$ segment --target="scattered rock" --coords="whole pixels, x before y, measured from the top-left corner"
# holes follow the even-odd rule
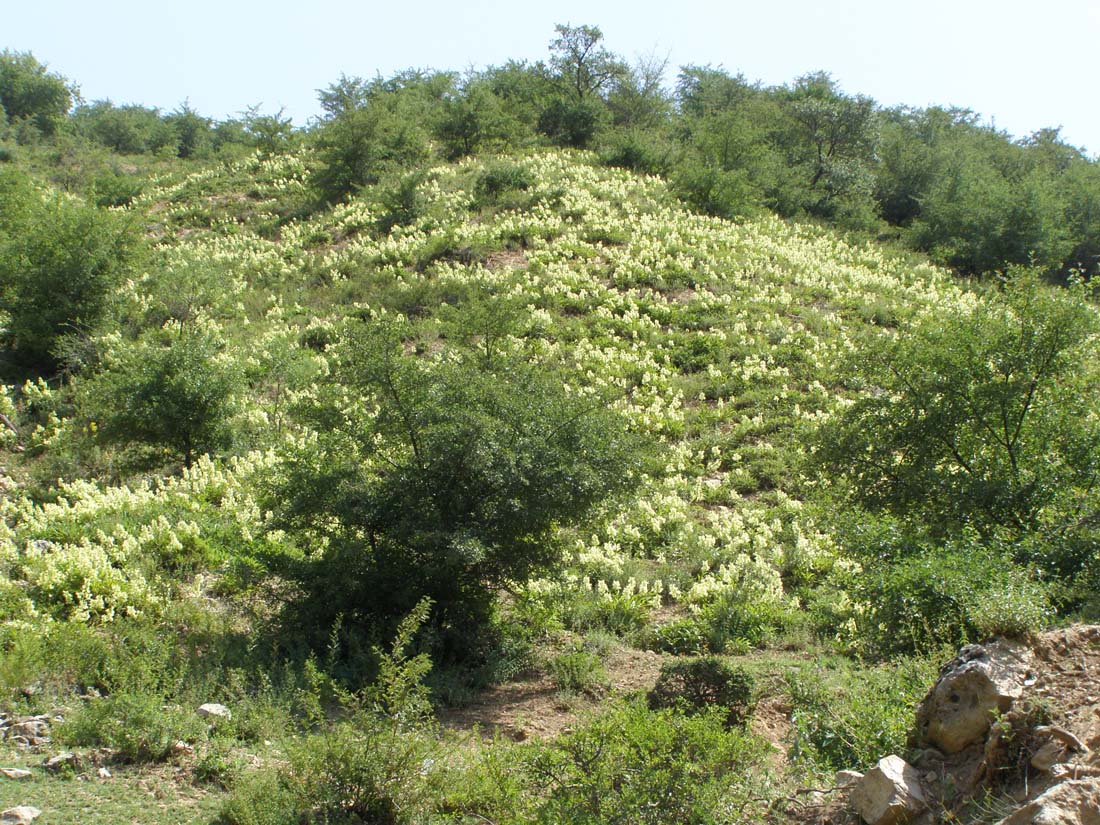
[[[49,728],[49,724],[46,717],[31,717],[12,724],[7,728],[6,735],[13,738],[17,736],[29,737],[44,737],[48,736]]]
[[[200,706],[197,711],[198,715],[205,719],[225,719],[227,720],[232,718],[231,711],[224,705],[216,703],[207,703]]]
[[[1066,748],[1063,742],[1051,740],[1041,746],[1032,757],[1030,761],[1031,766],[1041,772],[1050,772],[1054,766],[1065,761]]]
[[[0,812],[0,822],[4,825],[28,825],[41,815],[42,812],[38,809],[30,806],[18,806]]]
[[[99,767],[97,774],[100,779],[111,779],[112,775],[108,768],[104,767]]]
[[[917,723],[924,739],[948,754],[958,753],[972,744],[982,741],[990,727],[995,713],[1007,711],[1025,690],[1024,682],[1033,678],[1034,652],[1022,643],[1001,639],[985,645],[969,645],[944,667],[937,682],[918,710]]]
[[[193,754],[195,750],[193,746],[181,740],[174,743],[171,750],[173,755],[180,756]]]
[[[19,780],[30,778],[32,775],[31,771],[18,768],[6,768],[4,769],[0,769],[0,774],[10,779]]]
[[[77,757],[72,752],[63,752],[50,758],[44,763],[44,767],[49,771],[56,772],[66,769],[75,769],[78,762]]]
[[[997,825],[1100,825],[1100,778],[1065,781],[1053,787],[1003,820]]]
[[[891,755],[880,760],[874,768],[855,784],[850,798],[851,804],[868,825],[901,825],[909,822],[928,807],[921,788],[919,773],[899,756]]]

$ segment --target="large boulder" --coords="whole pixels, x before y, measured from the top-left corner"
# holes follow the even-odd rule
[[[1028,646],[1011,640],[1000,639],[985,645],[969,645],[944,667],[935,685],[918,710],[917,721],[922,740],[949,754],[958,753],[974,743],[983,741],[996,713],[1007,711],[1034,680],[1035,655]]]
[[[1003,820],[997,825],[1100,825],[1100,778],[1093,777],[1088,779],[1064,781],[1056,785]]]
[[[851,805],[868,825],[900,825],[911,821],[928,807],[923,791],[919,773],[899,756],[891,755],[882,759],[855,784],[850,797]]]

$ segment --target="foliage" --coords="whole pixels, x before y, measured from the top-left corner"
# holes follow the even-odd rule
[[[556,81],[569,97],[578,103],[592,97],[599,97],[617,79],[625,73],[625,67],[615,56],[602,46],[603,34],[598,27],[584,25],[574,26],[560,24],[555,26],[557,37],[550,44],[551,59],[550,65],[556,74]]]
[[[114,290],[138,262],[141,249],[141,239],[134,222],[60,195],[41,198],[34,194],[28,202],[14,207],[11,221],[0,222],[0,306],[10,318],[2,339],[18,360],[38,367],[52,364],[56,346],[63,335],[92,331],[103,319],[112,303]]]
[[[720,657],[707,656],[697,658],[679,659],[662,666],[657,682],[648,695],[650,708],[679,708],[688,713],[698,713],[714,708],[725,709],[727,726],[744,723],[755,705],[755,685],[751,674]]]
[[[323,536],[329,549],[309,565],[304,583],[312,590],[313,619],[327,627],[339,612],[348,626],[368,627],[404,612],[426,594],[437,604],[436,626],[451,645],[464,638],[468,644],[486,620],[494,589],[555,567],[560,557],[551,535],[557,524],[577,521],[609,495],[630,486],[635,457],[619,418],[594,403],[571,398],[552,380],[507,363],[489,369],[466,363],[423,361],[403,351],[400,327],[382,321],[350,327],[336,375],[378,407],[373,419],[351,418],[312,454],[299,456],[287,464],[286,477],[276,496],[283,524],[304,536]]]
[[[612,708],[575,732],[564,734],[552,743],[534,750],[527,768],[533,782],[547,789],[545,800],[539,805],[537,821],[558,822],[643,823],[705,823],[720,820],[722,810],[736,810],[746,799],[750,771],[764,752],[761,744],[739,729],[726,729],[720,709],[688,717],[674,710],[650,711],[640,704],[628,704]]]
[[[327,822],[422,823],[437,794],[435,762],[436,744],[432,737],[423,678],[432,663],[425,655],[407,656],[413,636],[426,619],[430,603],[422,601],[402,622],[390,652],[381,656],[383,664],[378,681],[365,693],[365,707],[352,702],[350,718],[290,744],[286,765],[252,774],[239,783],[223,814],[231,824],[295,823],[307,816]]]
[[[849,485],[854,498],[869,507],[885,507],[902,516],[925,521],[934,532],[949,532],[968,523],[986,535],[998,528],[1027,532],[1036,528],[1045,508],[1052,507],[1067,490],[1076,490],[1087,499],[1095,478],[1099,444],[1090,413],[1096,402],[1093,382],[1080,367],[1091,362],[1090,342],[1097,320],[1080,293],[1059,294],[1022,275],[1008,282],[1001,293],[988,296],[959,313],[919,321],[893,341],[864,348],[858,358],[857,375],[864,392],[854,404],[823,429],[817,458],[821,467]]]
[[[896,753],[904,754],[917,706],[935,681],[938,658],[908,659],[895,664],[862,670],[842,669],[836,675],[816,670],[789,672],[786,679],[791,698],[794,742],[789,755],[793,762],[806,764],[829,775],[836,771],[850,769],[865,771],[876,763],[885,754]]]
[[[232,439],[231,417],[240,381],[235,365],[225,360],[220,343],[204,331],[189,329],[181,323],[178,334],[168,333],[152,337],[123,352],[118,359],[84,385],[82,392],[82,409],[97,440],[105,444],[135,444],[164,449],[190,469],[198,456],[226,447]]]
[[[568,694],[584,694],[597,697],[605,691],[609,684],[608,676],[597,655],[584,649],[574,649],[561,653],[550,660],[549,668],[558,690]]]
[[[855,588],[869,609],[859,620],[859,635],[866,650],[878,655],[903,655],[933,651],[946,646],[956,646],[998,635],[1016,635],[1041,628],[1052,613],[1046,589],[1009,558],[973,543],[943,548],[909,548],[908,555],[865,571]]]
[[[15,52],[5,49],[0,54],[0,111],[10,124],[23,120],[32,123],[42,134],[51,135],[55,132],[72,105],[76,90],[65,78],[47,71],[47,67],[39,62],[28,52]]]
[[[110,748],[117,760],[124,762],[162,761],[170,755],[174,744],[179,741],[193,742],[204,736],[204,726],[194,711],[163,706],[163,697],[146,693],[122,692],[103,698],[90,700],[65,721],[57,734],[62,741],[75,746]]]
[[[385,172],[400,169],[425,159],[428,153],[427,138],[419,123],[406,118],[400,108],[400,99],[393,94],[374,98],[369,107],[350,109],[328,121],[320,129],[316,138],[317,154],[322,165],[314,177],[314,183],[322,195],[332,201],[342,200],[365,186],[377,182]]]

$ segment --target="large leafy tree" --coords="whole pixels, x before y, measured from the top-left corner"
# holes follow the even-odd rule
[[[73,104],[76,91],[65,78],[47,71],[46,66],[38,62],[32,54],[5,50],[0,53],[0,111],[4,112],[9,122],[27,120],[45,134],[53,134]]]
[[[1100,468],[1100,429],[1095,422],[1098,405],[1094,335],[1098,328],[1095,311],[1076,294],[1061,293],[1020,275],[999,293],[977,301],[972,308],[947,317],[928,316],[888,343],[877,339],[860,353],[855,374],[863,389],[859,398],[824,429],[817,460],[865,507],[886,509],[944,536],[969,526],[988,536],[1004,532],[1018,537],[1058,521],[1076,523],[1095,515],[1094,487]]]
[[[384,633],[426,595],[434,600],[433,624],[442,641],[441,656],[461,660],[476,645],[497,589],[553,567],[561,556],[553,538],[556,525],[578,522],[607,496],[631,485],[636,454],[619,418],[599,402],[569,396],[558,381],[507,361],[481,358],[427,361],[404,351],[398,326],[363,323],[349,332],[335,373],[343,386],[362,399],[352,410],[320,407],[320,429],[327,431],[318,444],[287,462],[285,479],[273,497],[283,525],[301,537],[307,546],[325,547],[300,574],[308,596],[301,606],[324,636],[339,615],[346,628]]]

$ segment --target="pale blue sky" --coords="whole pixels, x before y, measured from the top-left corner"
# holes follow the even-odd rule
[[[551,4],[489,0],[412,2],[247,0],[100,0],[3,0],[0,47],[30,52],[80,85],[87,101],[104,98],[172,109],[187,97],[202,114],[222,118],[261,102],[266,112],[283,106],[299,125],[317,114],[316,91],[345,74],[371,77],[410,67],[457,69],[498,64],[508,59],[545,59],[555,23],[600,25],[608,48],[629,58],[654,51],[670,57],[670,83],[679,65],[712,63],[772,85],[819,68],[831,72],[848,92],[868,94],[883,103],[966,105],[1019,137],[1043,127],[1062,125],[1065,139],[1100,153],[1100,105],[1095,84],[1100,77],[1100,0],[910,0],[890,3],[867,0],[734,0],[730,2],[622,0],[560,0]]]

